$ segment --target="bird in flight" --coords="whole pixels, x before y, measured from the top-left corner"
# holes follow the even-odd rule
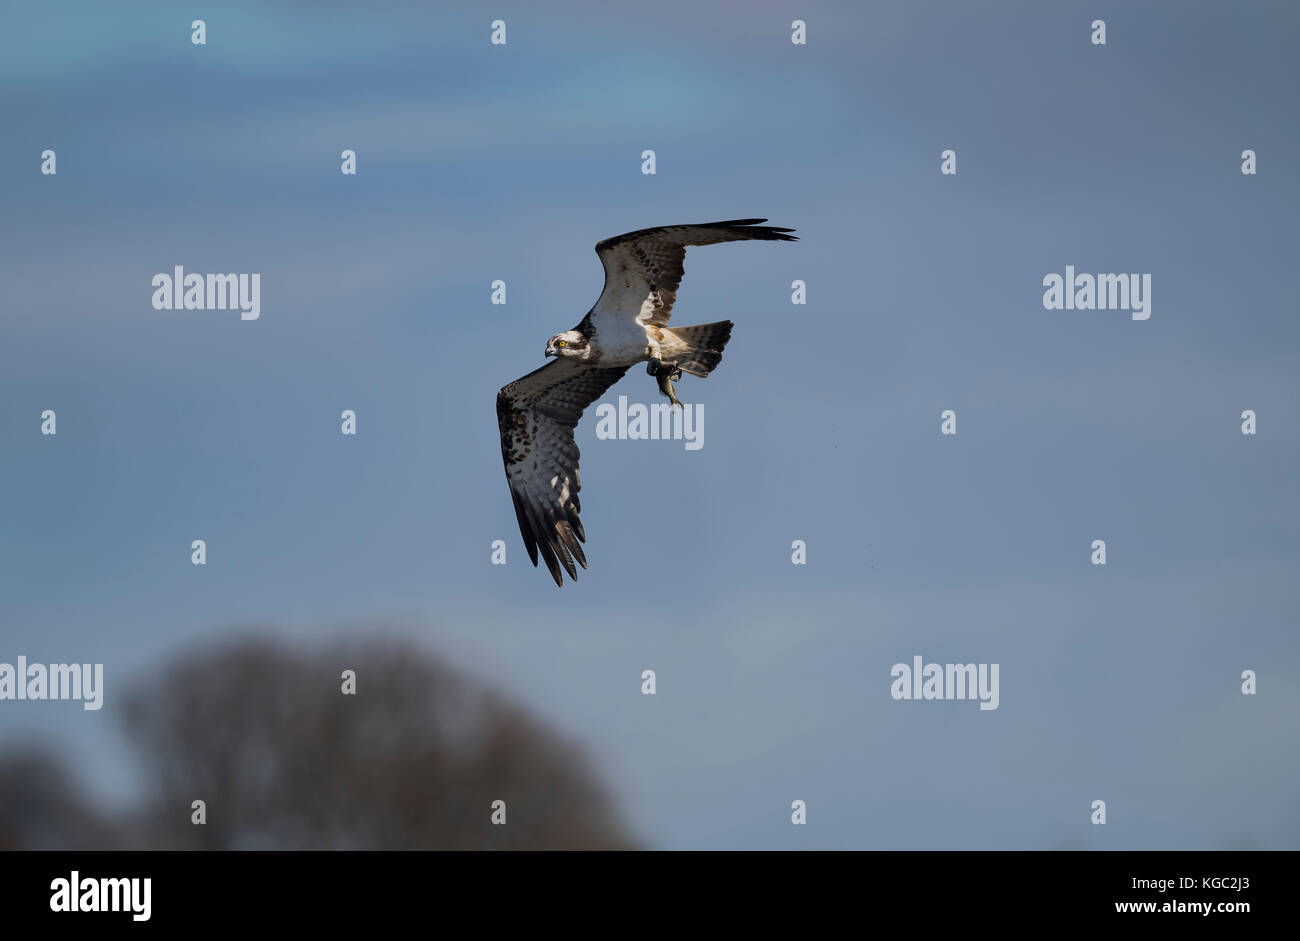
[[[576,581],[577,565],[588,567],[581,544],[586,538],[580,519],[579,449],[573,433],[585,408],[600,397],[634,365],[641,362],[673,405],[680,406],[673,384],[685,372],[703,379],[718,365],[734,324],[729,321],[673,328],[667,327],[684,270],[686,247],[742,240],[793,241],[792,229],[761,225],[766,219],[746,219],[638,230],[598,242],[595,248],[605,270],[604,287],[596,303],[575,328],[555,335],[547,342],[545,355],[556,359],[498,390],[497,411],[505,471],[522,537],[533,565],[537,567],[539,551],[558,587],[564,585],[563,571]]]

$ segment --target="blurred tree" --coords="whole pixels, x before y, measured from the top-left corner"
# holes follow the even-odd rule
[[[56,763],[13,757],[0,770],[0,842],[15,848],[88,847],[230,849],[629,849],[634,843],[618,823],[606,793],[577,749],[506,699],[413,647],[388,644],[332,648],[310,655],[253,639],[188,657],[125,693],[125,729],[151,784],[144,806],[111,827],[95,816],[68,785]],[[206,825],[190,823],[195,799],[206,803]],[[343,694],[343,670],[356,671],[356,695]],[[492,803],[506,802],[506,824],[491,823]]]
[[[65,763],[44,746],[18,746],[0,757],[0,850],[98,850],[112,847],[118,842],[114,827],[92,808],[74,785]]]

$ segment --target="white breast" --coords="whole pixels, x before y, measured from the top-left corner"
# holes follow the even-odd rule
[[[646,347],[650,343],[644,326],[630,318],[608,318],[601,324],[596,336],[596,345],[600,353],[600,363],[602,367],[634,364],[646,360]]]

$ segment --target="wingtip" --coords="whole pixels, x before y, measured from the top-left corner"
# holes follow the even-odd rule
[[[760,224],[768,222],[767,218],[752,218],[754,219],[733,220],[717,224],[731,226],[758,227],[755,232],[761,232],[761,238],[772,240],[791,241],[799,240],[797,236],[786,234],[796,232],[794,228],[775,226],[764,226]]]

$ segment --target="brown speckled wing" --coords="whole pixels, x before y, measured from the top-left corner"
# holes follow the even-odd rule
[[[595,248],[605,270],[605,285],[589,317],[594,320],[597,334],[603,317],[634,318],[656,326],[663,326],[668,323],[684,271],[683,265],[687,245],[706,245],[739,240],[797,240],[792,229],[759,225],[766,219],[743,219],[700,224],[659,227],[634,231],[599,242]]]
[[[580,518],[579,450],[573,433],[584,410],[624,375],[629,367],[603,368],[586,367],[571,359],[558,359],[500,389],[497,396],[497,411],[503,460],[518,523],[532,563],[537,567],[539,551],[557,585],[563,586],[563,571],[576,581],[576,563],[586,569],[586,559],[580,544],[586,540]]]

